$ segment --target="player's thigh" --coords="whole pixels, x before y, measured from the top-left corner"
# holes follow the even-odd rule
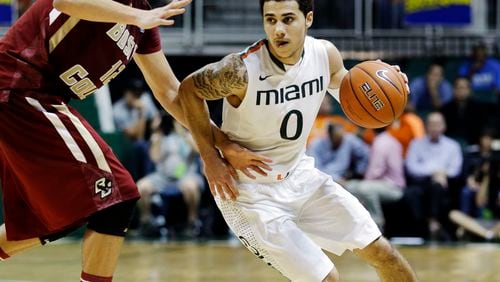
[[[319,245],[323,248],[340,256],[346,250],[352,250],[358,248],[364,248],[376,239],[382,234],[368,212],[360,202],[355,197],[332,180],[330,179],[320,186],[316,193],[310,197],[308,201],[304,206],[299,221],[299,227],[303,230]]]
[[[322,281],[333,268],[333,264],[330,260],[323,252],[320,247],[311,240],[290,218],[290,216],[285,213],[280,214],[278,210],[271,207],[242,207],[238,202],[226,201],[215,199],[224,217],[229,226],[243,244],[248,249],[255,255],[269,265],[275,268],[292,281]],[[274,218],[270,219],[269,214],[274,214]]]
[[[0,117],[0,145],[2,149],[2,161],[5,168],[1,174],[5,198],[11,205],[5,220],[10,233],[9,237],[17,240],[48,235],[83,223],[89,215],[120,202],[136,198],[139,196],[136,186],[126,169],[122,166],[110,148],[91,126],[76,112],[66,104],[49,95],[36,95],[32,97],[17,96],[10,99],[7,107],[3,107]],[[26,224],[26,222],[31,222],[39,224]]]

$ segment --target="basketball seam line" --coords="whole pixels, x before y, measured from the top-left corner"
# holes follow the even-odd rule
[[[386,123],[380,120],[371,114],[371,113],[362,103],[357,96],[353,86],[352,85],[352,80],[351,78],[352,76],[350,72],[348,73],[349,77],[349,84],[354,97],[355,97],[359,104],[365,111],[370,116],[375,120],[385,125],[386,125]]]
[[[380,85],[377,81],[378,80],[374,77],[368,72],[364,69],[358,66],[354,66],[358,68],[368,75],[377,85],[381,91],[384,96],[385,96],[387,100],[390,105],[391,111],[393,115],[393,119],[397,118],[396,117],[396,114],[393,106],[391,101],[388,96]],[[399,91],[396,87],[396,89],[399,93]]]
[[[405,92],[403,87],[401,90],[400,90],[398,86],[396,86],[391,80],[390,84],[398,90],[398,92],[403,93]],[[372,61],[378,65],[382,66],[386,68],[388,67],[384,64],[374,61]],[[398,78],[398,84],[400,84],[400,80]],[[389,67],[391,67],[390,65]]]
[[[403,93],[405,99],[405,103],[404,104],[406,105],[408,101],[408,94],[405,92],[407,92],[404,86],[404,84],[398,77],[398,84],[401,84],[402,90],[401,92],[396,86],[399,92]],[[385,63],[380,62],[376,61],[372,61],[375,63],[382,66],[387,67]],[[391,67],[390,64],[389,67]]]

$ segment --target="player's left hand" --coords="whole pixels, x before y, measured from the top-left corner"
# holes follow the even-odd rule
[[[391,65],[391,67],[395,69],[402,77],[404,82],[405,82],[405,86],[407,94],[407,95],[410,94],[409,81],[407,75],[403,72],[402,72],[400,67],[398,66],[400,65]],[[381,61],[379,58],[377,61]]]

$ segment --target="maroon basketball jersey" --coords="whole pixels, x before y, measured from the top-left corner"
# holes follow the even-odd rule
[[[161,50],[158,28],[144,30],[131,25],[85,21],[62,13],[52,7],[53,0],[37,0],[9,30],[0,41],[0,102],[7,100],[9,95],[17,92],[32,91],[67,97],[72,97],[83,99],[118,75],[130,61],[134,52],[148,54]],[[119,0],[119,2],[141,9],[150,9],[147,0]]]

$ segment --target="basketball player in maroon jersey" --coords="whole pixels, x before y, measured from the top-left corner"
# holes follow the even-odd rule
[[[166,6],[151,10],[147,0],[37,0],[0,40],[0,174],[6,223],[0,226],[0,260],[4,260],[19,252],[60,238],[82,225],[89,223],[83,240],[81,281],[111,281],[133,208],[139,196],[135,183],[106,144],[80,115],[66,103],[72,98],[83,99],[118,75],[133,58],[139,66],[155,96],[174,117],[179,117],[181,109],[175,102],[178,83],[161,49],[158,26],[174,24],[172,17],[183,13],[191,0],[175,0]]]

